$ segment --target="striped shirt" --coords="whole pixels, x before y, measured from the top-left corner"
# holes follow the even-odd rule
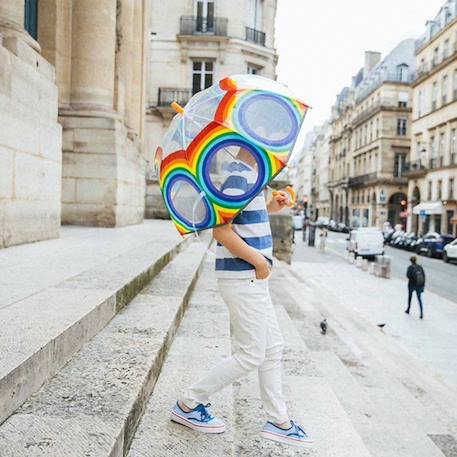
[[[270,263],[272,263],[273,255],[272,251],[273,245],[268,213],[265,198],[262,191],[248,204],[244,210],[237,215],[232,224],[233,229],[248,245],[262,253]],[[219,243],[217,243],[216,252],[216,277],[231,279],[255,278],[255,270],[254,266],[240,258],[234,256],[229,250]],[[229,164],[227,167],[228,177],[223,181],[222,192],[229,195],[240,195],[246,192],[255,181],[257,177],[257,173],[242,162],[236,161]]]

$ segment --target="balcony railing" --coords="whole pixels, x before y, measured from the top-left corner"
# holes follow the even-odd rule
[[[403,169],[402,176],[406,176],[414,174],[421,174],[426,172],[426,168],[424,164],[423,164],[421,160],[415,160],[417,161],[406,162],[404,167]]]
[[[204,35],[223,36],[227,36],[227,25],[228,21],[227,18],[216,17],[208,18],[197,16],[182,16],[180,19],[180,35]]]
[[[375,172],[353,177],[349,179],[349,187],[354,187],[362,185],[373,180],[377,178],[377,174],[378,173]]]
[[[158,106],[163,107],[169,106],[173,101],[175,101],[182,106],[186,105],[192,95],[192,89],[170,88],[162,88],[162,87],[158,89]]]
[[[265,32],[260,31],[249,27],[246,27],[246,33],[245,37],[246,41],[249,41],[258,44],[262,46],[265,46],[266,42],[266,37]]]

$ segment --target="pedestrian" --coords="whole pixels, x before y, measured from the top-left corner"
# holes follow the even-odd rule
[[[305,241],[306,241],[306,235],[307,229],[309,225],[309,219],[306,215],[303,220],[302,231],[302,240]]]
[[[282,387],[282,362],[283,340],[268,288],[268,281],[272,266],[272,238],[268,214],[280,211],[288,204],[289,198],[286,192],[278,191],[267,204],[264,195],[260,194],[234,219],[232,224],[216,227],[212,232],[217,242],[216,255],[216,273],[219,291],[229,311],[232,343],[232,355],[222,360],[203,377],[187,387],[182,397],[176,404],[171,413],[171,420],[203,433],[221,433],[225,431],[225,425],[223,421],[211,415],[208,409],[211,395],[238,380],[254,370],[258,372],[261,397],[268,420],[260,433],[262,437],[279,442],[304,446],[313,442],[302,427],[289,418]],[[232,195],[242,195],[256,179],[255,164],[250,156],[242,148],[228,168],[237,172],[223,181],[222,192]]]
[[[414,292],[416,292],[420,310],[420,319],[423,319],[423,304],[421,296],[424,291],[425,283],[425,274],[424,270],[422,266],[417,264],[417,257],[413,255],[410,259],[411,265],[408,267],[406,275],[408,279],[408,306],[404,313],[410,314],[410,310],[412,297]]]

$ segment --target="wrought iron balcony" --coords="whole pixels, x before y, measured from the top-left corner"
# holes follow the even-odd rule
[[[417,161],[406,162],[402,174],[402,176],[406,177],[419,176],[426,174],[427,169],[425,165],[423,164],[421,160],[415,160]]]
[[[377,172],[372,172],[374,173],[370,173],[353,177],[349,179],[349,187],[357,187],[365,184],[376,179],[377,177]]]
[[[228,21],[227,18],[216,17],[210,18],[212,17],[188,16],[182,16],[180,19],[180,35],[204,35],[223,36],[227,36],[227,25]]]
[[[183,106],[187,104],[192,95],[192,89],[188,88],[184,89],[180,88],[164,88],[162,87],[158,89],[158,107],[167,107],[174,101]]]
[[[245,36],[246,41],[249,41],[258,44],[262,46],[265,46],[266,42],[266,37],[265,32],[260,31],[249,27],[246,27],[246,38]]]

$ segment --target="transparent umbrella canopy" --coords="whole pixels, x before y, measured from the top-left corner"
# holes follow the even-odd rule
[[[230,222],[286,165],[292,153],[308,107],[293,97],[288,88],[274,81],[255,75],[237,75],[222,80],[217,84],[193,96],[184,109],[174,103],[177,113],[157,150],[155,162],[163,198],[168,211],[179,232],[184,235]],[[249,177],[241,187],[234,186],[241,175]]]

